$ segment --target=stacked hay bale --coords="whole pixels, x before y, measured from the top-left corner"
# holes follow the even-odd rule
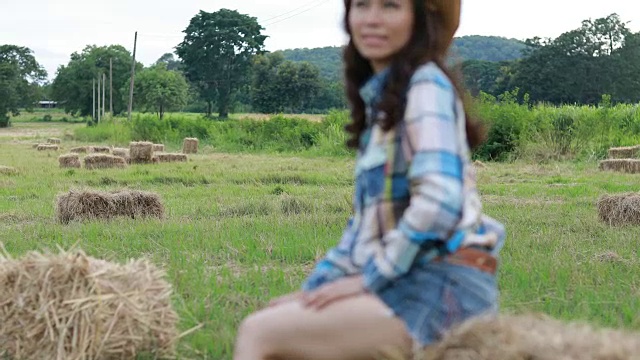
[[[62,155],[58,158],[59,162],[60,168],[81,168],[81,163],[78,154],[71,153],[73,154],[68,154]]]
[[[76,147],[71,149],[70,152],[73,153],[79,153],[77,154],[86,153],[90,153],[94,152],[94,148],[91,146],[84,146],[80,147]]]
[[[130,159],[131,164],[147,164],[157,162],[154,158],[153,143],[149,142],[131,142],[129,147]]]
[[[94,153],[98,153],[109,154],[111,153],[111,147],[107,146],[93,146],[92,149]]]
[[[153,151],[156,152],[163,152],[165,151],[165,147],[164,144],[153,144]]]
[[[607,171],[615,171],[635,174],[636,173],[640,173],[640,160],[637,158],[640,153],[640,145],[637,146],[613,148],[609,149],[608,154],[609,159],[601,161],[599,165],[600,170]]]
[[[179,319],[171,304],[172,287],[165,279],[165,273],[146,260],[135,260],[123,265],[93,258],[80,251],[52,254],[31,252],[20,259],[13,259],[7,254],[0,254],[0,348],[0,357],[11,359],[133,359],[142,354],[152,354],[154,358],[173,358],[175,354],[175,345],[178,338],[177,325]]]
[[[61,144],[61,139],[55,138],[49,138],[47,141],[48,144]]]
[[[17,169],[13,167],[5,166],[0,165],[0,174],[3,175],[12,175],[17,174]]]
[[[188,158],[186,154],[174,153],[155,153],[155,155],[154,155],[160,163],[167,162],[185,162],[189,159]]]
[[[67,224],[72,221],[99,220],[110,220],[117,217],[127,217],[135,219],[140,218],[163,218],[165,210],[161,200],[157,194],[149,192],[123,190],[112,192],[104,192],[85,190],[83,191],[73,190],[68,193],[59,195],[56,204],[56,213],[57,219],[60,223]]]
[[[89,154],[84,159],[84,167],[89,170],[96,169],[119,168],[123,168],[127,167],[127,163],[125,159],[121,157],[116,156],[107,154]]]
[[[186,154],[197,154],[198,150],[199,140],[196,138],[185,138],[183,142],[183,153]]]
[[[611,226],[634,225],[640,225],[640,193],[623,193],[625,194],[609,195],[604,195],[599,199],[597,204],[599,219]]]
[[[57,151],[59,150],[59,146],[58,145],[48,144],[39,144],[36,148],[37,151]]]
[[[565,323],[543,316],[524,315],[518,316],[503,315],[497,318],[481,317],[471,320],[450,332],[440,343],[436,344],[417,357],[419,359],[442,360],[453,360],[538,359],[587,360],[606,359],[628,360],[638,359],[640,352],[640,336],[625,332],[605,329],[595,329],[587,325],[574,323]]]
[[[112,153],[115,157],[116,156],[124,158],[127,163],[130,164],[130,150],[126,148],[114,148],[112,149]]]

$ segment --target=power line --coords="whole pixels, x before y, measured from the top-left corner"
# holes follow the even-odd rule
[[[273,17],[262,20],[264,22],[268,22],[275,19],[288,15],[296,11],[304,8],[317,2],[319,0],[313,0],[301,6],[281,14]]]
[[[292,15],[267,24],[262,25],[264,26],[270,26],[284,21],[300,15],[318,7],[328,2],[328,0],[324,0],[319,3],[309,8],[299,12]]]

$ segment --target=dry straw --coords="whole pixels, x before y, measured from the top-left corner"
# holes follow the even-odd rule
[[[81,251],[61,252],[57,254],[32,252],[19,259],[12,259],[3,248],[0,259],[0,358],[16,359],[95,360],[120,359],[133,359],[140,355],[149,354],[154,358],[167,358],[175,356],[175,345],[179,337],[176,327],[179,319],[171,304],[172,287],[165,279],[165,272],[145,260],[132,260],[123,265],[89,257]]]
[[[112,149],[112,153],[115,157],[116,156],[124,158],[127,163],[130,163],[130,150],[126,148],[114,148]]]
[[[60,168],[81,168],[81,163],[78,154],[64,154],[66,155],[62,155],[58,158],[59,162]]]
[[[186,154],[174,153],[156,153],[154,156],[157,158],[158,162],[162,163],[165,162],[185,162],[189,159],[188,158]]]
[[[49,138],[47,141],[48,144],[61,144],[61,139],[55,138]]]
[[[640,172],[640,160],[630,159],[610,159],[601,161],[599,166],[600,170],[609,171],[613,171],[629,173],[635,174]]]
[[[153,155],[154,157],[153,147],[153,143],[149,142],[131,142],[129,147],[130,153],[131,163],[136,164],[146,164],[154,162]]]
[[[624,147],[612,148],[608,150],[608,155],[609,159],[633,159],[638,157],[640,150],[640,145],[636,145],[638,146]]]
[[[80,147],[76,147],[71,149],[70,152],[72,153],[76,153],[80,154],[81,153],[90,153],[94,152],[94,148],[91,146],[84,146]]]
[[[89,154],[84,159],[84,164],[85,168],[90,170],[95,169],[120,168],[124,168],[128,165],[125,159],[121,157],[105,154]]]
[[[5,175],[10,175],[17,174],[17,169],[13,167],[5,166],[0,165],[0,174]]]
[[[608,195],[601,196],[597,204],[599,219],[604,222],[612,226],[631,225],[640,225],[640,193],[624,193],[626,194]]]
[[[44,144],[39,144],[36,149],[38,151],[57,151],[59,150],[59,146],[58,145]]]
[[[165,211],[161,198],[155,193],[130,190],[124,190],[112,192],[105,192],[85,190],[72,190],[68,193],[62,194],[58,196],[56,206],[56,213],[57,219],[60,223],[67,224],[72,221],[110,220],[119,217],[126,217],[134,219],[154,217],[152,218],[163,218]]]
[[[599,360],[610,359],[623,360],[640,359],[640,336],[620,331],[605,329],[595,329],[585,324],[565,323],[544,316],[524,315],[518,316],[502,315],[497,318],[481,317],[471,320],[455,329],[440,342],[417,356],[416,359],[442,360],[527,360],[531,359],[550,360],[560,359],[565,360]]]
[[[163,152],[165,151],[165,147],[164,144],[153,144],[153,151],[156,152]]]
[[[110,154],[111,152],[111,147],[105,146],[92,146],[93,152],[97,153]]]
[[[197,154],[198,150],[199,140],[196,138],[185,138],[183,142],[183,153],[186,154]]]

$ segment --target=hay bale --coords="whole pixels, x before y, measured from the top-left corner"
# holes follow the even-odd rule
[[[38,151],[57,151],[59,150],[59,146],[58,145],[44,144],[39,144],[36,149]]]
[[[153,149],[153,143],[149,142],[131,142],[129,147],[130,153],[131,163],[138,164],[145,164],[152,163],[154,154]]]
[[[483,169],[487,168],[486,164],[481,161],[477,160],[473,162],[473,165],[477,168]]]
[[[186,154],[197,154],[198,150],[199,140],[196,138],[185,138],[183,142],[183,153]]]
[[[634,159],[638,157],[640,150],[640,145],[636,145],[638,146],[612,148],[608,150],[608,155],[609,159]]]
[[[124,168],[128,165],[125,159],[121,157],[105,154],[89,154],[84,159],[84,167],[89,170],[96,169],[119,168]]]
[[[165,147],[164,144],[153,144],[153,151],[156,152],[163,152],[165,151]]]
[[[116,156],[122,157],[126,159],[130,157],[130,150],[126,148],[114,148],[112,149],[112,153],[115,157]]]
[[[111,152],[111,147],[105,146],[93,146],[92,149],[94,153],[110,154]]]
[[[34,143],[33,145],[32,143],[32,148],[35,149],[37,149],[38,146],[42,144],[39,143]]]
[[[521,360],[536,359],[545,360],[560,359],[567,360],[638,359],[640,352],[640,336],[620,331],[604,329],[595,329],[585,324],[571,323],[564,323],[542,315],[538,316],[529,315],[513,316],[504,315],[496,318],[486,317],[478,317],[452,330],[441,342],[426,350],[418,359],[443,360],[507,360]]]
[[[186,154],[176,153],[157,153],[153,156],[161,163],[170,162],[185,162],[189,159],[188,158]]]
[[[17,169],[13,167],[5,166],[0,165],[0,174],[5,175],[12,175],[17,174]]]
[[[634,225],[640,225],[640,193],[623,193],[625,194],[609,195],[605,195],[599,198],[597,205],[599,219],[611,226]]]
[[[60,223],[67,224],[72,221],[99,220],[111,220],[117,217],[128,217],[133,219],[144,218],[163,218],[165,211],[160,197],[155,193],[130,190],[124,190],[109,192],[105,192],[86,190],[72,190],[68,193],[59,195],[56,204],[56,213],[57,219]]]
[[[49,138],[47,141],[48,144],[61,144],[61,139],[55,138]]]
[[[125,264],[113,263],[89,257],[83,251],[61,252],[57,254],[31,252],[20,259],[13,259],[6,252],[0,256],[0,357],[11,359],[67,359],[71,360],[92,359],[135,359],[138,355],[151,353],[153,358],[173,358],[175,354],[175,345],[178,338],[177,325],[179,319],[171,303],[172,286],[165,279],[165,272],[144,259],[132,260]]]
[[[84,146],[80,147],[76,147],[71,149],[70,152],[72,153],[76,153],[80,154],[85,153],[90,153],[94,152],[94,147],[90,146]]]
[[[613,171],[620,172],[629,173],[633,174],[640,173],[640,160],[630,159],[610,159],[601,161],[599,165],[599,169],[605,171]]]
[[[59,162],[60,168],[81,168],[81,163],[78,154],[64,154],[66,155],[62,155],[58,158]]]

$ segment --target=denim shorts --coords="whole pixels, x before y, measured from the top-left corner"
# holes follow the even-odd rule
[[[496,276],[468,266],[450,264],[445,261],[438,262],[416,263],[408,274],[394,281],[393,285],[383,290],[378,294],[383,302],[392,310],[393,314],[404,321],[410,334],[419,345],[426,346],[439,341],[447,330],[456,325],[478,315],[498,313],[498,293]]]

